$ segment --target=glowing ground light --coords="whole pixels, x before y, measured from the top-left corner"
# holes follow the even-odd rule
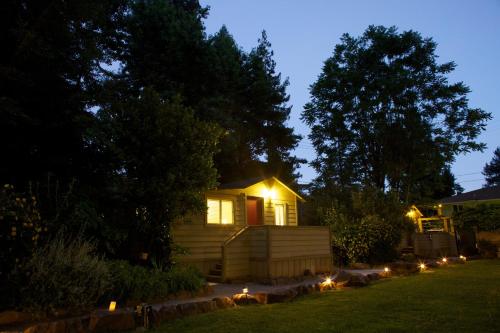
[[[248,288],[246,287],[242,289],[243,294],[248,294]]]
[[[111,312],[115,311],[116,307],[116,301],[111,301],[109,305],[109,311]]]
[[[462,260],[466,261],[466,257],[462,255],[461,255],[458,257]]]
[[[390,270],[388,267],[385,267],[384,270],[384,272],[388,273]]]
[[[447,263],[448,259],[447,261],[447,258],[442,258],[442,262],[445,263]]]
[[[326,285],[327,284],[331,284],[332,282],[331,278],[329,277],[328,276],[325,280]]]
[[[422,264],[419,264],[419,267],[422,271],[426,269],[426,265],[424,263],[420,263]]]

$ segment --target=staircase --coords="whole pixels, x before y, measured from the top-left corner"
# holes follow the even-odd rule
[[[221,283],[222,281],[222,262],[217,262],[219,263],[215,263],[213,267],[210,269],[209,274],[206,279],[208,282],[212,282]]]

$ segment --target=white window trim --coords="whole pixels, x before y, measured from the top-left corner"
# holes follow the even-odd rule
[[[210,197],[206,197],[207,212],[205,214],[205,225],[210,226],[231,226],[235,225],[235,200],[232,198],[213,196],[208,196]],[[208,200],[212,200],[220,202],[219,203],[219,222],[217,223],[208,223]],[[222,201],[231,202],[232,208],[231,214],[232,218],[232,223],[223,224],[222,221]]]
[[[274,224],[278,226],[287,226],[288,224],[288,208],[286,203],[275,203],[274,206]],[[277,216],[276,214],[277,210],[277,206],[282,206],[283,208],[283,224],[277,224]]]

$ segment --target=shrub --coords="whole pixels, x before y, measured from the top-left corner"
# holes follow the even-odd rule
[[[481,204],[474,207],[464,207],[463,210],[453,213],[453,219],[454,223],[458,228],[468,230],[473,229],[471,228],[476,227],[480,230],[485,231],[494,231],[500,228],[500,204]]]
[[[480,239],[477,243],[478,250],[481,256],[485,258],[496,258],[498,249],[496,245],[490,241],[484,239]]]
[[[16,265],[21,263],[28,258],[30,258],[39,243],[40,239],[47,230],[41,221],[39,212],[37,208],[37,202],[35,196],[26,196],[16,193],[12,185],[6,184],[0,189],[0,281],[4,280],[8,273],[12,271]]]
[[[19,269],[18,276],[27,276],[27,281],[25,285],[20,286],[21,294],[21,306],[25,309],[40,314],[52,314],[57,310],[81,311],[93,307],[102,296],[110,287],[110,274],[105,261],[94,253],[94,245],[79,238],[70,239],[59,236],[52,240],[45,246],[36,251],[33,256],[24,266]]]
[[[403,207],[393,198],[389,195],[379,193],[369,189],[356,192],[354,190],[348,204],[335,201],[330,206],[322,211],[322,224],[329,225],[332,231],[332,241],[334,246],[343,250],[349,262],[358,262],[379,263],[393,260],[397,255],[396,247],[400,241],[402,233],[408,228],[408,221],[404,219]]]
[[[169,295],[182,291],[194,292],[199,290],[203,286],[205,282],[200,272],[192,267],[175,266],[166,272],[160,268],[155,268],[151,269],[140,266],[134,266],[125,261],[109,261],[108,265],[111,276],[111,280],[113,287],[107,295],[107,299],[114,299],[123,302],[130,300],[133,301],[150,301],[163,299]]]

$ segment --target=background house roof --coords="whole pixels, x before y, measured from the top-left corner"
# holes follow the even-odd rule
[[[485,200],[489,200],[500,199],[500,186],[493,186],[476,190],[441,199],[440,202],[445,204],[448,203],[456,203],[468,201]]]

